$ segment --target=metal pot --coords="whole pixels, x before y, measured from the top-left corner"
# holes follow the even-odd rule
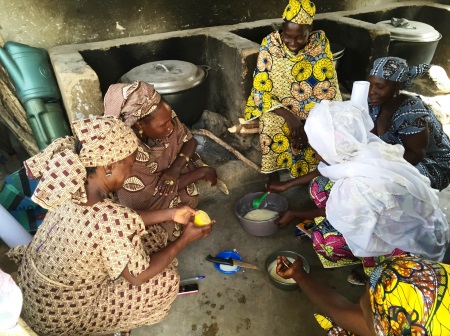
[[[146,63],[132,69],[121,77],[121,81],[125,83],[131,83],[138,79],[154,85],[156,89],[171,106],[178,116],[181,122],[189,126],[196,122],[200,117],[205,107],[207,96],[206,83],[209,67],[205,66],[198,66],[188,62],[177,60],[165,60]]]
[[[393,18],[390,20],[381,21],[376,24],[389,30],[391,35],[391,41],[389,47],[388,55],[402,58],[406,60],[409,65],[417,65],[423,63],[430,64],[433,57],[439,41],[441,39],[442,35],[431,26],[422,22],[412,21],[402,18]]]

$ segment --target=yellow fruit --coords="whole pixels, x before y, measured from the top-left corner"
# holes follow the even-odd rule
[[[211,220],[208,214],[202,210],[198,210],[198,212],[194,217],[194,224],[197,226],[203,226],[207,225],[211,223]]]

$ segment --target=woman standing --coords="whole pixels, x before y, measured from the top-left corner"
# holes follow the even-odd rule
[[[284,169],[289,170],[291,176],[295,177],[303,175],[316,169],[317,163],[308,144],[308,140],[303,128],[307,116],[315,104],[323,100],[341,100],[341,96],[329,42],[323,31],[312,31],[312,24],[316,9],[314,4],[308,0],[290,0],[283,14],[282,30],[273,32],[262,40],[253,79],[253,87],[246,106],[245,115],[246,120],[260,118],[260,140],[262,152],[262,173],[272,173]],[[278,173],[268,176],[272,179],[278,179]]]
[[[215,170],[211,167],[206,166],[195,152],[197,142],[185,125],[181,123],[175,113],[170,106],[155,89],[153,85],[141,81],[137,81],[132,84],[115,84],[110,86],[104,98],[105,115],[111,115],[119,118],[134,131],[139,140],[137,156],[131,174],[117,194],[120,203],[134,210],[156,210],[173,208],[183,203],[195,208],[198,202],[198,192],[195,182],[203,179],[208,181],[214,186],[217,182],[217,176]],[[169,221],[162,224],[169,234],[169,240],[173,241],[181,235],[181,226],[173,221]]]
[[[405,60],[397,57],[385,57],[376,59],[368,77],[370,83],[369,98],[369,112],[375,124],[372,132],[377,135],[384,141],[391,144],[401,144],[405,149],[404,158],[418,169],[421,174],[429,178],[433,188],[442,190],[450,184],[450,141],[447,135],[443,132],[443,128],[431,109],[425,104],[420,97],[403,94],[400,90],[411,85],[413,79],[428,72],[430,66],[426,64],[409,67]]]
[[[108,196],[122,187],[124,181],[129,177],[137,152],[138,140],[129,127],[113,116],[73,121],[72,128],[75,136],[57,139],[42,152],[24,162],[28,176],[40,181],[31,199],[49,211],[29,246],[16,246],[7,254],[19,263],[18,282],[24,297],[23,311],[24,319],[40,335],[103,335],[159,322],[165,317],[178,292],[179,280],[175,258],[189,243],[209,235],[211,227],[198,228],[188,221],[195,211],[188,206],[158,211],[136,212],[111,200]],[[173,220],[187,225],[181,237],[175,242],[167,245],[167,232],[157,224],[166,220]]]

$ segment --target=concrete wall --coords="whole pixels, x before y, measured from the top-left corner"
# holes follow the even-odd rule
[[[117,82],[124,73],[141,64],[162,59],[178,59],[200,65],[204,64],[211,67],[207,82],[207,99],[205,108],[223,115],[234,124],[241,115],[252,83],[252,73],[255,67],[257,55],[261,38],[281,24],[282,20],[278,18],[248,22],[237,24],[184,30],[104,41],[58,46],[49,49],[51,59],[58,81],[69,120],[102,113],[102,96],[110,84]],[[323,13],[317,15],[314,24],[316,29],[324,29],[330,41],[342,44],[345,48],[345,53],[340,62],[338,69],[338,76],[342,87],[350,91],[353,80],[365,79],[374,59],[385,56],[389,50],[390,40],[389,31],[373,23],[395,14],[415,20],[431,20],[438,17],[443,31],[449,31],[450,17],[449,6],[422,1],[418,2],[405,1],[381,6],[364,8],[360,10]],[[445,33],[433,63],[449,68],[450,50],[449,35]]]
[[[0,33],[5,41],[9,40],[34,46],[48,48],[58,45],[99,41],[174,31],[233,24],[265,19],[279,18],[288,0],[229,0],[225,1],[215,0],[153,0],[149,1],[133,0],[0,0]],[[322,13],[346,10],[361,9],[365,7],[397,2],[397,0],[348,0],[344,1],[328,0],[315,0],[318,13]],[[450,5],[450,0],[431,1]]]

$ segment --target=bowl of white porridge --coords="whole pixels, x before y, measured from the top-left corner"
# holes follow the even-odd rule
[[[299,289],[298,285],[292,278],[286,279],[283,278],[276,273],[277,261],[277,256],[285,256],[292,264],[297,257],[302,258],[303,266],[304,270],[308,273],[310,272],[310,265],[308,261],[301,255],[296,252],[292,251],[276,251],[269,255],[266,260],[265,265],[266,270],[271,283],[278,288],[285,290],[294,290]]]
[[[235,205],[235,213],[243,229],[248,233],[255,236],[268,236],[274,234],[278,231],[278,226],[274,223],[279,217],[281,213],[285,212],[288,208],[288,201],[284,196],[274,193],[270,193],[261,203],[258,209],[255,209],[252,204],[253,200],[262,196],[265,192],[255,192],[244,195]]]

